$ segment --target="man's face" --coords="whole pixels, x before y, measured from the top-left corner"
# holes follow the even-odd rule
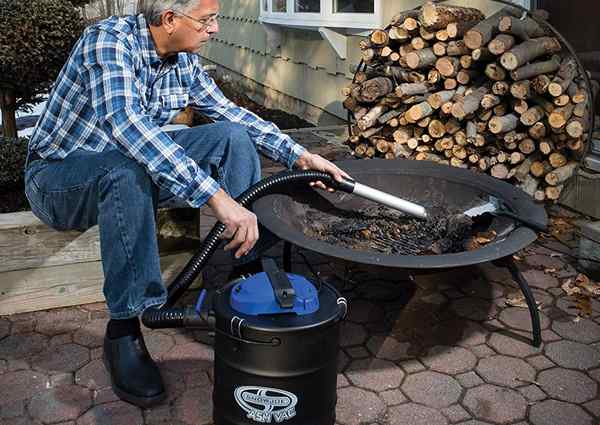
[[[175,12],[174,21],[175,29],[171,36],[172,45],[178,51],[192,53],[198,53],[203,45],[213,34],[218,32],[219,28],[216,18],[219,11],[219,0],[199,0],[196,7],[187,11],[183,15]]]

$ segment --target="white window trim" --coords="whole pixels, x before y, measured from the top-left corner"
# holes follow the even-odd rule
[[[320,0],[320,13],[306,13],[294,12],[295,0],[286,0],[287,12],[272,12],[272,0],[268,0],[268,11],[263,10],[264,5],[263,0],[261,0],[260,9],[260,21],[269,24],[303,28],[317,30],[321,27],[325,27],[343,29],[372,29],[382,27],[383,19],[383,10],[382,0],[374,0],[374,13],[370,14],[364,13],[333,13],[334,0]]]
[[[286,0],[286,12],[272,12],[273,0],[261,0],[259,20],[264,26],[267,34],[267,43],[270,49],[276,49],[281,46],[282,34],[282,27],[286,27],[318,31],[321,35],[332,47],[340,59],[346,59],[347,55],[346,35],[365,35],[374,29],[383,27],[383,0],[374,0],[374,13],[334,13],[334,0],[320,0],[320,13],[304,13],[294,11],[295,0]],[[268,11],[264,11],[264,1],[267,1]]]

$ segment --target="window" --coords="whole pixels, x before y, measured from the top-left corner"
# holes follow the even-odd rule
[[[286,0],[272,0],[272,11],[275,12],[286,12],[287,8]]]
[[[375,0],[334,0],[334,13],[375,13]]]
[[[355,29],[364,31],[383,27],[382,10],[383,0],[268,0],[261,9],[260,20],[266,24],[278,25],[317,30],[324,27],[329,28]]]
[[[320,0],[295,0],[295,12],[300,13],[320,13]]]
[[[262,8],[262,12],[268,12],[268,1],[270,0],[262,0],[263,7]]]

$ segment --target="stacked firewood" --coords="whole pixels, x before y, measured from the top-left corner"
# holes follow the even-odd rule
[[[464,168],[474,168],[517,184],[538,201],[558,199],[566,181],[573,175],[578,160],[585,150],[589,99],[575,59],[565,52],[559,40],[549,34],[545,27],[530,17],[522,18],[520,10],[508,7],[487,18],[478,9],[443,5],[427,2],[421,9],[399,13],[385,30],[377,30],[359,43],[365,66],[356,71],[353,83],[344,89],[344,105],[355,117],[349,141],[355,156],[365,158],[377,157],[428,160]]]

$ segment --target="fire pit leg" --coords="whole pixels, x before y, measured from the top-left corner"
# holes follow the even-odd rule
[[[284,271],[289,273],[291,272],[292,260],[292,244],[288,241],[284,241],[283,252],[283,261]]]
[[[539,313],[536,301],[528,283],[516,265],[512,257],[506,257],[499,260],[492,262],[497,265],[508,268],[514,280],[518,283],[520,288],[523,293],[528,306],[532,322],[533,346],[538,347],[541,345],[542,338],[541,337],[541,329]]]

